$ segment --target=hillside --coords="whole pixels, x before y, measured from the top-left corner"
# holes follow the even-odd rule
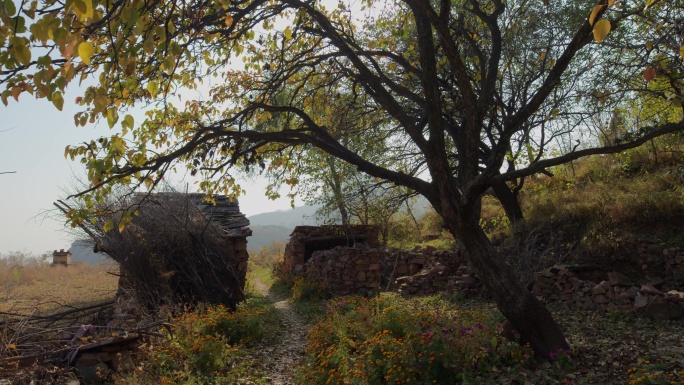
[[[290,234],[296,226],[303,225],[316,225],[317,223],[314,217],[317,207],[313,206],[303,206],[292,209],[282,210],[258,214],[248,217],[252,232],[252,236],[248,238],[248,247],[251,252],[255,252],[261,247],[270,245],[273,242],[287,242]]]
[[[251,254],[263,247],[269,246],[273,242],[287,242],[291,233],[293,228],[281,226],[269,225],[264,226],[260,225],[250,226],[252,232],[252,236],[248,238],[248,248]]]
[[[316,225],[316,220],[314,217],[317,206],[302,206],[292,209],[280,210],[258,214],[248,217],[252,228],[255,226],[279,226],[292,229],[296,226],[301,225]]]

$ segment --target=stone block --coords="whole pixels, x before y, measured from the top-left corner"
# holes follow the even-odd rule
[[[112,357],[112,366],[114,370],[118,372],[123,371],[131,371],[135,369],[135,364],[132,358],[131,353],[127,350],[123,350]]]
[[[646,285],[642,285],[640,291],[642,293],[648,295],[664,295],[664,293],[653,286],[648,284]]]
[[[608,275],[608,280],[611,286],[632,286],[634,283],[627,277],[623,274],[619,272],[609,272]]]
[[[634,298],[634,305],[633,305],[636,311],[637,310],[646,307],[648,304],[648,296],[639,295]]]
[[[682,308],[674,304],[669,302],[664,298],[660,296],[654,296],[645,308],[644,307],[640,314],[646,317],[659,320],[674,320],[683,318],[684,312]]]

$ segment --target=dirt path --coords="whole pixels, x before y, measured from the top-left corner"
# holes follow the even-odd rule
[[[276,385],[294,385],[293,375],[298,361],[304,353],[309,326],[305,323],[292,307],[289,299],[280,297],[269,291],[269,287],[259,280],[255,280],[254,285],[257,291],[267,297],[282,314],[285,331],[281,341],[278,345],[271,347],[265,348],[263,352],[263,362],[264,368],[268,373],[268,383]]]

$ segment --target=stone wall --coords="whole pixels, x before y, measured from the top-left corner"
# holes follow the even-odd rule
[[[396,291],[403,294],[426,294],[444,291],[453,292],[458,291],[468,295],[480,290],[481,286],[478,280],[474,277],[470,268],[457,252],[438,251],[432,248],[409,251],[399,250],[383,251],[376,249],[351,248],[339,246],[329,250],[316,251],[303,267],[303,271],[310,277],[324,283],[334,295],[342,295],[353,294],[368,295],[386,290]]]
[[[233,249],[234,254],[236,258],[236,262],[235,269],[238,275],[238,279],[240,283],[240,288],[244,290],[246,283],[246,278],[248,263],[249,256],[247,250],[247,239],[244,237],[234,237],[236,238],[231,238]],[[227,253],[230,255],[230,251]]]
[[[417,248],[411,251],[394,250],[384,255],[383,267],[385,282],[392,283],[386,286],[392,290],[407,295],[446,292],[452,293],[457,292],[468,295],[474,294],[480,291],[481,285],[479,281],[473,274],[472,270],[460,253],[439,250],[428,248]]]
[[[334,295],[347,295],[351,294],[368,295],[379,292],[381,288],[381,252],[377,249],[360,249],[338,246],[330,250],[315,251],[305,266],[307,275],[325,284]]]
[[[363,243],[366,247],[375,248],[379,246],[378,236],[379,230],[376,226],[366,226],[362,225],[346,226],[332,226],[297,226],[290,236],[290,240],[286,246],[284,254],[284,260],[283,267],[286,272],[297,274],[302,274],[305,270],[304,265],[313,255],[314,251],[329,250],[337,246],[346,246],[353,247],[357,243]]]
[[[674,248],[664,248],[659,255],[641,249],[634,258],[644,272],[658,273],[658,276],[644,274],[642,279],[635,280],[620,272],[614,271],[605,273],[599,269],[588,266],[569,266],[557,265],[535,274],[533,293],[540,299],[547,302],[559,303],[565,308],[604,311],[617,308],[629,309],[644,317],[660,319],[678,319],[684,317],[684,292],[680,291],[684,286],[684,252]]]

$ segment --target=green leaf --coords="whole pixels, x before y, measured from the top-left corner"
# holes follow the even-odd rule
[[[15,15],[16,13],[16,7],[13,1],[14,0],[4,0],[3,3],[3,5],[7,13],[7,15],[11,17]]]
[[[286,40],[290,40],[292,37],[292,32],[289,26],[283,31],[283,35],[284,34]]]
[[[63,95],[60,91],[57,91],[52,95],[51,100],[52,102],[59,111],[62,111],[64,103]]]
[[[106,221],[103,227],[103,230],[104,232],[108,232],[114,229],[115,227],[115,226],[112,220],[107,220],[109,221]]]

